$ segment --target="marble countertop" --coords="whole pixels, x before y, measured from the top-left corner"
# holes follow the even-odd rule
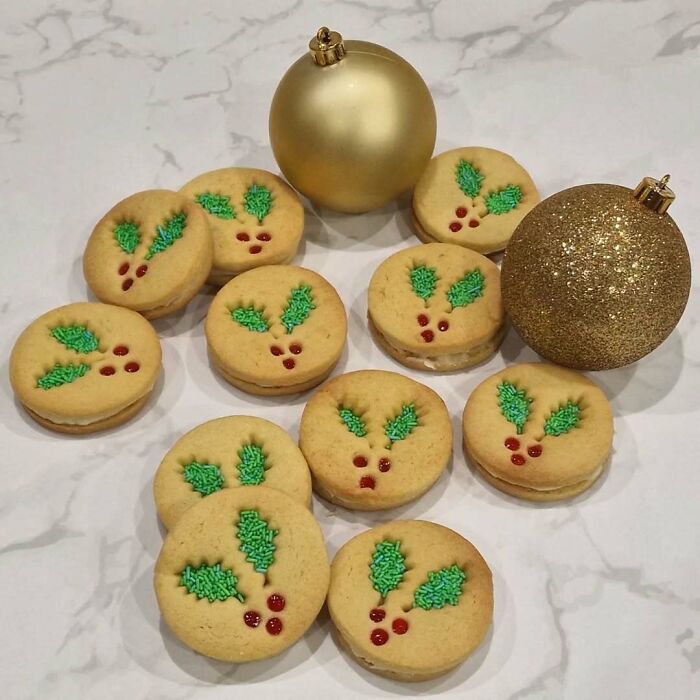
[[[154,187],[176,188],[198,173],[232,164],[276,169],[266,135],[268,108],[275,85],[321,24],[395,50],[417,66],[433,92],[438,114],[438,151],[464,145],[487,145],[510,152],[527,166],[544,195],[587,181],[635,185],[642,176],[670,172],[677,199],[672,211],[697,261],[699,117],[700,9],[696,0],[595,1],[591,0],[504,0],[478,3],[461,0],[357,0],[322,4],[299,0],[267,2],[181,2],[4,0],[0,14],[0,163],[2,390],[0,439],[4,456],[0,508],[0,685],[2,698],[341,698],[413,695],[483,699],[700,698],[700,525],[697,423],[700,404],[700,308],[697,289],[677,330],[658,350],[636,365],[594,375],[610,397],[617,418],[612,467],[592,492],[565,505],[531,506],[503,497],[472,476],[456,438],[452,468],[424,498],[393,513],[356,514],[313,500],[331,555],[354,534],[391,516],[430,519],[458,530],[477,545],[493,569],[496,601],[494,629],[481,649],[452,676],[406,687],[364,672],[336,647],[325,611],[298,645],[271,661],[235,667],[201,658],[178,643],[160,621],[150,578],[162,540],[151,497],[151,478],[162,456],[180,434],[206,419],[245,412],[276,421],[296,436],[305,396],[268,400],[244,395],[215,377],[207,362],[202,323],[212,295],[200,294],[183,314],[156,322],[164,350],[164,375],[146,412],[123,428],[80,439],[61,437],[38,428],[17,409],[9,386],[6,363],[12,344],[26,323],[49,308],[88,297],[81,271],[81,251],[96,220],[117,201],[136,190]],[[436,389],[446,400],[456,427],[467,395],[483,379],[506,364],[536,358],[511,330],[498,356],[476,369],[448,377],[403,370],[377,350],[366,330],[366,285],[375,266],[393,251],[414,244],[405,200],[362,218],[317,213],[307,202],[306,240],[297,261],[325,275],[338,289],[349,311],[349,344],[335,373],[372,366],[403,371]]]

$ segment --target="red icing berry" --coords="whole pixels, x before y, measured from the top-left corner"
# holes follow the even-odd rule
[[[290,358],[285,358],[283,361],[283,366],[289,370],[293,369],[295,367],[295,363],[294,359]]]
[[[384,457],[380,459],[378,464],[378,468],[380,472],[386,472],[390,470],[391,464],[389,458]]]
[[[126,372],[133,373],[138,372],[140,368],[140,365],[136,362],[130,362],[126,364],[124,368]]]
[[[469,221],[469,227],[474,228],[478,227],[480,224],[479,220],[473,219]]]
[[[376,629],[371,632],[370,639],[373,644],[377,646],[382,646],[388,641],[389,637],[388,633],[382,629]]]
[[[123,345],[118,345],[120,346],[116,346],[113,350],[113,354],[117,356],[124,356],[128,354],[129,350],[127,346]]]
[[[514,465],[519,466],[521,466],[525,464],[525,457],[520,454],[515,454],[511,456],[511,461]]]
[[[261,241],[266,242],[271,240],[271,237],[269,233],[263,232],[261,233],[260,233],[256,236],[257,240]]]
[[[515,451],[519,449],[520,443],[518,439],[514,437],[509,437],[505,439],[504,445],[510,450]]]
[[[267,602],[268,607],[271,611],[276,612],[281,612],[285,607],[286,602],[284,597],[279,594],[273,594],[268,597]]]
[[[417,318],[418,324],[421,326],[425,326],[429,323],[429,319],[427,315],[423,314],[419,314]]]
[[[282,355],[284,351],[278,346],[274,345],[270,347],[270,351],[272,355],[277,356],[278,356]]]
[[[375,608],[370,611],[369,616],[370,620],[378,623],[384,620],[386,613],[383,609],[379,608]]]
[[[236,235],[237,240],[246,242],[250,240],[250,238],[248,234],[244,232],[241,232]]]
[[[457,232],[461,230],[463,225],[459,222],[455,221],[450,224],[449,227],[452,232]]]
[[[243,616],[244,622],[248,627],[255,628],[259,625],[261,621],[261,617],[259,613],[255,611],[246,611]]]
[[[449,327],[449,322],[445,320],[441,320],[438,324],[438,329],[443,332],[447,330]]]
[[[396,618],[392,623],[392,629],[395,634],[401,635],[405,634],[408,630],[409,626],[408,622],[402,618]]]
[[[261,252],[263,248],[259,245],[254,245],[249,248],[249,253],[253,254],[257,254]]]
[[[133,284],[133,279],[129,278],[126,278],[122,284],[122,287],[123,291],[128,291],[131,287]]]
[[[361,488],[375,489],[375,481],[373,477],[369,476],[363,476],[360,480],[359,484]]]
[[[140,278],[144,276],[148,270],[148,266],[144,264],[144,265],[139,266],[136,271],[136,276]]]
[[[367,466],[368,462],[366,458],[362,455],[358,455],[354,457],[353,462],[354,465],[359,468],[363,468]]]
[[[290,345],[289,349],[291,353],[297,355],[301,353],[302,349],[301,345],[297,344],[298,343],[294,343]]]
[[[281,620],[276,617],[271,617],[267,622],[265,626],[268,633],[275,636],[280,634],[283,629],[283,625]]]
[[[432,342],[434,338],[434,334],[433,331],[428,329],[422,332],[421,335],[423,338],[425,342]]]
[[[539,457],[542,453],[542,449],[541,445],[537,444],[536,445],[529,446],[527,451],[529,456],[534,458]]]
[[[110,376],[114,375],[116,371],[114,367],[112,366],[105,366],[100,369],[100,374],[104,376]]]
[[[120,266],[118,271],[120,276],[121,275],[125,275],[128,271],[130,267],[129,263],[125,262]]]
[[[464,207],[458,207],[455,211],[455,213],[458,218],[462,218],[466,217],[467,213],[467,209]]]

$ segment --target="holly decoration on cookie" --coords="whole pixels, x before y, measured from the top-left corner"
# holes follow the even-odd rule
[[[85,354],[96,351],[99,347],[99,343],[94,333],[88,330],[86,326],[82,325],[72,325],[68,326],[58,326],[51,329],[51,336],[65,347],[78,353]]]
[[[244,198],[244,207],[247,213],[253,216],[257,219],[259,224],[262,224],[264,219],[271,211],[273,204],[273,199],[270,191],[267,187],[260,185],[254,184],[247,189]]]
[[[56,364],[53,368],[49,370],[37,380],[36,387],[44,390],[48,390],[72,383],[86,374],[90,368],[87,364],[83,363],[76,365],[71,363],[64,365]]]
[[[141,241],[141,236],[139,227],[134,221],[123,221],[114,227],[113,236],[118,246],[128,255],[132,255]]]
[[[484,294],[484,275],[478,268],[467,273],[459,280],[451,285],[447,293],[447,298],[451,305],[452,310],[469,305]]]
[[[254,332],[263,333],[269,331],[269,325],[261,310],[256,309],[252,306],[246,307],[237,307],[231,311],[231,318],[240,325],[250,331]]]
[[[338,410],[338,415],[343,423],[351,433],[357,437],[362,438],[366,437],[367,433],[366,425],[361,416],[356,413],[351,409],[346,407],[340,407]]]
[[[196,461],[193,461],[184,466],[183,473],[183,477],[184,481],[191,485],[192,489],[202,496],[206,496],[220,490],[224,487],[224,478],[219,467],[213,464],[204,463]]]
[[[498,404],[502,415],[516,427],[517,434],[522,434],[524,425],[528,419],[530,412],[530,405],[534,399],[528,397],[524,389],[518,389],[515,384],[505,381],[498,386]]]
[[[229,196],[220,194],[216,194],[209,192],[204,192],[195,196],[195,202],[201,206],[208,213],[222,220],[232,220],[236,218],[235,208],[231,205]]]
[[[414,267],[410,270],[409,275],[411,287],[415,295],[426,302],[433,296],[438,280],[436,268],[431,268],[424,265]]]
[[[571,401],[567,401],[567,403],[551,413],[544,423],[544,431],[546,435],[553,436],[557,436],[565,434],[577,427],[580,420],[581,409],[579,405]]]
[[[391,591],[396,590],[402,582],[407,569],[405,562],[405,558],[400,549],[400,541],[383,540],[376,545],[370,564],[370,578],[373,588],[380,594],[382,603]]]
[[[199,599],[206,599],[211,603],[218,601],[225,601],[233,597],[243,603],[246,597],[237,589],[238,579],[230,569],[223,569],[221,564],[209,565],[204,564],[198,567],[186,566],[181,573],[179,585],[186,588],[187,592],[194,595]]]
[[[456,565],[452,565],[437,572],[429,572],[426,581],[417,588],[414,594],[413,608],[418,607],[425,610],[440,609],[448,605],[456,606],[462,593],[462,587],[467,578],[464,571]]]
[[[388,450],[395,442],[405,440],[419,424],[417,415],[413,404],[403,404],[399,413],[387,421],[384,425],[384,433],[389,441]]]
[[[238,472],[238,479],[241,485],[261,485],[265,480],[265,471],[267,468],[267,461],[264,453],[261,447],[256,444],[252,443],[243,445],[238,452],[239,461],[237,466]]]

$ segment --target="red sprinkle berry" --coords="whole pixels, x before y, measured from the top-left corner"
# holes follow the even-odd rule
[[[133,373],[138,372],[140,368],[140,365],[136,362],[130,362],[126,364],[124,368],[126,372]]]
[[[480,224],[479,220],[473,219],[469,221],[469,227],[474,228],[478,227]]]
[[[423,314],[420,314],[417,318],[418,324],[421,326],[425,326],[429,323],[429,319],[427,315]]]
[[[518,450],[520,446],[520,443],[518,439],[514,437],[509,437],[505,440],[504,444],[509,450],[514,451]]]
[[[293,369],[295,367],[295,363],[294,359],[290,358],[285,358],[283,361],[283,366],[289,370]]]
[[[370,620],[378,623],[384,620],[386,613],[383,609],[379,608],[375,608],[370,611],[369,616]]]
[[[100,374],[104,376],[110,376],[114,375],[116,371],[114,367],[112,366],[105,366],[100,369]]]
[[[277,356],[278,356],[282,355],[284,351],[278,346],[274,345],[270,347],[270,351],[272,355]]]
[[[262,247],[258,245],[254,245],[249,248],[249,253],[253,254],[257,254],[261,252],[262,251]]]
[[[275,636],[280,634],[283,629],[283,625],[281,620],[276,617],[271,617],[267,622],[265,626],[268,633]]]
[[[408,622],[402,618],[396,618],[392,623],[392,629],[396,634],[401,635],[405,634],[408,630],[409,626]]]
[[[360,488],[364,488],[373,489],[375,488],[375,481],[373,477],[369,476],[363,476],[360,480],[359,484]]]
[[[261,241],[266,242],[271,240],[271,237],[269,233],[263,232],[264,233],[260,233],[256,236],[257,240]]]
[[[463,225],[459,222],[455,222],[450,223],[449,227],[452,232],[457,232],[461,230]]]
[[[250,240],[250,238],[248,234],[244,232],[241,232],[236,235],[237,240],[246,242]]]
[[[118,345],[120,346],[116,346],[113,350],[113,354],[117,356],[124,356],[128,354],[129,350],[127,346],[123,345]]]
[[[268,597],[267,602],[268,607],[271,611],[276,612],[281,612],[285,607],[286,602],[284,597],[279,594],[273,594]]]
[[[542,449],[541,445],[537,444],[536,445],[529,446],[527,451],[529,456],[534,458],[539,457],[542,453]]]
[[[432,342],[434,338],[434,334],[433,331],[428,329],[422,332],[421,335],[423,338],[425,342]]]
[[[449,325],[448,321],[444,320],[441,320],[438,324],[438,329],[443,332],[449,329]]]
[[[129,278],[125,279],[122,285],[123,292],[124,291],[126,291],[130,289],[133,284],[133,279]]]
[[[289,349],[291,353],[297,355],[301,353],[302,349],[301,345],[295,343],[290,345]]]
[[[518,466],[522,466],[525,462],[526,461],[524,457],[520,454],[515,454],[511,456],[511,461],[514,465]]]
[[[120,266],[118,271],[120,276],[121,275],[125,275],[128,271],[130,267],[129,263],[125,262]]]
[[[361,455],[354,456],[353,463],[355,467],[362,468],[367,467],[368,461],[365,457]]]
[[[391,464],[389,458],[384,457],[380,459],[378,464],[378,468],[380,472],[386,472],[390,470]]]
[[[373,644],[377,646],[382,646],[388,641],[389,637],[388,633],[382,629],[376,629],[371,632],[370,639]]]
[[[462,218],[466,217],[467,213],[467,209],[464,207],[458,207],[455,211],[455,213],[458,218]]]
[[[144,265],[139,266],[136,271],[136,276],[140,278],[144,276],[148,270],[148,266],[144,264]]]
[[[244,622],[248,627],[255,628],[259,625],[261,621],[261,617],[259,613],[255,611],[246,611],[243,616]]]

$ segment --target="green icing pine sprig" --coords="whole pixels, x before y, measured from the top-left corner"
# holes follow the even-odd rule
[[[141,240],[139,227],[134,221],[123,221],[116,225],[113,232],[114,239],[123,252],[129,255],[133,254]]]
[[[581,409],[578,404],[568,401],[566,404],[550,414],[544,425],[544,431],[546,435],[557,436],[567,433],[579,425]]]
[[[165,250],[174,244],[174,242],[182,237],[186,224],[186,215],[183,211],[169,218],[161,225],[156,227],[156,236],[150,246],[144,258],[148,260],[152,259],[155,255]]]
[[[468,273],[462,278],[449,287],[447,294],[447,298],[453,309],[467,306],[483,295],[484,291],[484,278],[483,274],[478,268]]]
[[[240,325],[253,332],[265,332],[269,330],[269,325],[261,311],[256,309],[252,306],[247,307],[239,307],[231,311],[231,318]]]
[[[401,412],[392,419],[388,420],[384,426],[384,432],[392,445],[395,441],[405,440],[418,425],[418,418],[413,404],[403,404]]]
[[[409,273],[409,278],[413,292],[422,300],[427,301],[434,293],[437,284],[438,278],[435,268],[429,268],[424,265],[420,265],[411,269]]]
[[[71,364],[63,365],[57,364],[50,370],[37,380],[36,387],[45,390],[56,388],[66,384],[69,384],[84,376],[88,372],[90,368],[87,364],[82,363],[78,365]]]
[[[428,572],[427,581],[419,586],[414,593],[414,606],[427,610],[443,608],[447,604],[456,606],[462,593],[462,585],[467,579],[466,574],[456,564],[436,572]]]
[[[244,198],[244,205],[247,213],[257,218],[258,222],[262,224],[263,220],[271,211],[273,200],[270,190],[264,186],[253,184],[246,192]]]
[[[398,588],[402,581],[406,570],[405,558],[400,550],[400,541],[391,542],[388,539],[376,544],[370,565],[370,578],[374,590],[378,592],[383,600],[387,597],[388,593]]]
[[[195,202],[201,206],[206,211],[210,214],[222,220],[231,220],[236,218],[236,214],[234,209],[230,202],[230,196],[206,192],[196,195]]]
[[[464,194],[473,199],[479,195],[484,177],[479,170],[470,163],[461,158],[456,168],[456,182]]]
[[[72,325],[70,326],[57,326],[51,330],[51,336],[65,347],[78,353],[85,354],[98,350],[99,346],[98,338],[83,325]]]
[[[279,532],[268,527],[267,523],[256,510],[246,510],[239,513],[239,521],[237,525],[237,537],[240,543],[239,550],[246,554],[246,560],[253,565],[254,571],[265,574],[274,561],[274,555],[276,547],[273,541]]]
[[[291,290],[287,304],[280,318],[280,319],[288,334],[292,333],[293,329],[306,321],[310,314],[316,307],[313,302],[312,289],[310,285],[301,285]]]
[[[344,407],[339,407],[338,413],[341,420],[345,425],[349,431],[359,438],[364,438],[367,434],[366,424],[358,414],[354,413],[351,409]]]
[[[508,213],[517,207],[521,201],[523,196],[520,187],[513,185],[509,185],[500,191],[489,193],[485,198],[485,205],[489,213],[497,215]]]
[[[218,466],[211,464],[193,461],[184,466],[183,475],[184,480],[191,485],[193,490],[197,492],[203,496],[207,496],[222,489],[224,485],[224,479]]]
[[[497,388],[499,408],[503,416],[516,427],[517,434],[522,434],[524,425],[528,419],[530,412],[530,405],[533,399],[528,397],[525,390],[520,390],[513,384],[504,380]]]
[[[245,601],[245,596],[237,589],[238,579],[230,569],[223,569],[219,563],[213,566],[203,565],[198,567],[186,566],[181,573],[179,585],[185,587],[190,594],[194,594],[199,599],[206,599],[210,602],[227,600],[234,597],[242,603]]]
[[[265,480],[266,458],[261,447],[253,443],[244,445],[238,452],[239,462],[237,466],[239,474],[238,479],[241,485],[257,485],[262,484]]]

